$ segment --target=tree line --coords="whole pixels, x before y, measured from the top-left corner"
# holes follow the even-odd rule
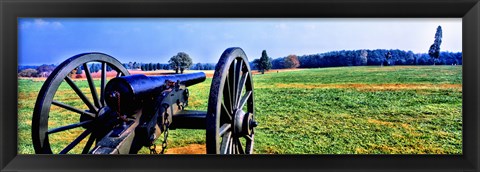
[[[133,69],[145,71],[165,70],[174,70],[176,69],[169,64],[161,63],[144,63],[130,62],[128,63],[123,63],[122,65],[127,69]],[[197,64],[193,64],[187,69],[192,70],[214,70],[215,68],[215,64],[213,63],[195,63]]]
[[[251,64],[252,68],[259,71],[273,69],[304,68],[336,67],[347,66],[382,66],[405,65],[462,65],[463,61],[461,52],[439,52],[437,58],[433,58],[427,53],[414,53],[411,51],[397,50],[378,49],[374,50],[345,50],[314,54],[297,56],[298,55],[290,55],[273,59],[269,57],[262,61],[259,59],[255,59]],[[270,63],[272,65],[264,64],[266,63]]]
[[[315,54],[298,56],[299,68],[335,67],[344,66],[373,66],[377,65],[379,66],[386,65],[384,66],[399,65],[432,65],[436,64],[441,65],[462,65],[462,52],[440,52],[438,59],[432,58],[426,53],[418,53],[416,54],[411,51],[378,49],[376,50],[346,50]],[[283,57],[272,60],[272,68],[275,69],[292,68],[291,66],[285,65],[285,62],[288,57]]]
[[[192,60],[187,53],[179,52],[179,53],[171,57],[167,64],[161,63],[146,63],[134,62],[122,63],[122,66],[127,69],[134,70],[150,71],[161,70],[175,70],[176,73],[183,73],[185,69],[198,70],[214,70],[216,64],[208,63],[199,63],[193,64]],[[56,65],[48,65],[44,64],[39,66],[18,66],[18,76],[23,77],[48,77],[51,73],[56,67]],[[96,73],[101,71],[101,63],[89,63],[88,66],[90,73]],[[79,66],[71,71],[69,74],[70,77],[73,74],[78,74],[74,77],[82,77],[80,74],[84,72],[83,66]],[[107,64],[107,72],[113,69]]]

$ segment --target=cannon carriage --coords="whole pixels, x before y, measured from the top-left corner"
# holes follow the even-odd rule
[[[153,76],[148,76],[141,74],[130,75],[129,71],[116,59],[103,53],[86,53],[73,56],[59,65],[46,80],[39,93],[36,102],[32,119],[32,140],[36,154],[67,154],[73,149],[80,149],[82,154],[136,154],[143,147],[149,147],[152,153],[157,153],[154,141],[162,137],[162,154],[167,146],[168,130],[177,128],[206,130],[206,146],[207,154],[252,154],[254,142],[254,128],[258,125],[255,121],[253,83],[252,76],[248,60],[242,49],[233,47],[224,51],[215,68],[208,99],[208,107],[206,111],[196,111],[188,109],[188,101],[190,94],[188,87],[202,82],[207,78],[204,72],[184,74]],[[68,112],[75,122],[52,127],[53,117],[52,108],[61,109]],[[59,90],[64,89],[65,85],[75,94],[75,98],[81,100],[80,104],[72,105],[56,99],[57,94],[63,94]],[[86,90],[79,87],[69,75],[72,70],[83,68],[88,85]],[[80,130],[79,135],[69,140],[60,140],[67,146],[57,147],[58,139],[49,139],[52,134],[56,135],[73,130]],[[101,64],[99,89],[95,83],[97,82],[91,74],[89,66],[92,62]],[[115,71],[117,75],[108,80],[107,69]]]

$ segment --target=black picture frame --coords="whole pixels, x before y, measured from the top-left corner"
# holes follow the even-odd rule
[[[252,1],[232,0],[228,1],[212,0],[144,0],[140,1],[130,0],[109,1],[77,0],[0,0],[0,19],[1,23],[0,38],[0,79],[0,171],[7,171],[479,171],[479,103],[480,44],[480,7],[479,0],[264,0]],[[63,156],[47,155],[17,155],[17,28],[17,17],[248,17],[290,17],[294,18],[337,17],[359,18],[368,17],[391,18],[462,18],[463,44],[463,155],[257,155],[235,156],[205,155],[167,155],[163,156],[139,155],[119,155],[115,156],[103,155],[67,155]]]

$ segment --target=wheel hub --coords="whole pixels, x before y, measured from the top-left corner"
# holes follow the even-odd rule
[[[244,112],[243,110],[239,109],[240,110],[236,110],[233,123],[234,123],[233,134],[238,135],[242,135],[240,136],[247,135],[251,135],[253,131],[253,128],[257,126],[257,122],[253,119],[253,114]]]

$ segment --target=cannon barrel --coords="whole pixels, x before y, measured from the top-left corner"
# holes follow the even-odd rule
[[[152,98],[157,95],[163,92],[166,88],[166,81],[179,82],[187,87],[193,85],[203,82],[206,78],[205,73],[201,72],[196,73],[182,74],[171,75],[153,76],[148,76],[141,74],[126,76],[119,77],[111,79],[107,84],[105,88],[105,100],[108,106],[117,110],[119,110],[124,114],[130,114],[135,112],[141,108],[143,101],[147,98]],[[118,107],[120,103],[120,110]]]

